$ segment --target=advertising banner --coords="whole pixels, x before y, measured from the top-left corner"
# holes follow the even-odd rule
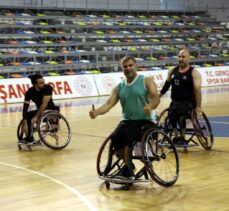
[[[80,75],[44,77],[46,82],[50,84],[53,88],[53,99],[61,99],[74,98],[87,97],[109,95],[114,87],[120,82],[125,79],[123,72],[117,72],[119,73],[91,74]],[[17,79],[0,79],[0,104],[6,103],[10,103],[23,102],[25,92],[31,85],[30,79],[26,78],[21,78]],[[221,66],[219,67],[215,67],[197,68],[200,73],[202,77],[202,87],[212,86],[216,86],[229,85],[229,66]],[[138,72],[138,74],[142,74],[146,76],[151,76],[157,86],[158,90],[161,89],[167,77],[168,70],[162,70],[158,71],[146,71]]]
[[[97,96],[97,90],[93,76],[94,75],[77,75],[73,76],[60,76],[48,77],[44,77],[45,81],[53,87],[53,99],[58,99],[73,98],[82,97]],[[0,103],[6,103],[23,102],[25,93],[26,91],[31,85],[30,79],[26,78],[22,78],[18,79],[0,79]]]

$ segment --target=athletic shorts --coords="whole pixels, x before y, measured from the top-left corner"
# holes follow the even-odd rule
[[[156,128],[157,126],[152,122],[148,120],[125,120],[121,121],[111,135],[111,138],[112,144],[116,151],[121,149],[125,147],[125,146],[132,147],[135,142],[140,141],[141,141],[141,139],[143,132],[149,128],[153,128],[152,127]]]

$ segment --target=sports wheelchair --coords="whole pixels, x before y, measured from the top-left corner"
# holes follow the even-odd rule
[[[187,148],[189,147],[193,147],[201,145],[204,149],[209,150],[213,147],[214,141],[214,139],[211,126],[209,121],[205,113],[203,111],[201,114],[197,114],[193,108],[188,115],[184,116],[186,124],[185,136],[187,140],[187,144],[186,144],[182,146],[178,146],[174,143],[176,147],[183,147],[185,152],[187,152]],[[159,116],[158,119],[158,127],[162,129],[168,136],[172,141],[174,137],[174,132],[171,124],[169,118],[169,108],[168,108],[164,110],[163,110]],[[178,131],[179,133],[179,129],[178,127]]]
[[[19,140],[25,139],[26,135],[26,134],[22,132],[22,128],[23,120],[21,120],[18,126],[17,130],[18,146],[19,150],[22,150],[22,146],[26,146],[31,151],[31,147],[44,144],[45,145],[49,148],[51,149],[58,150],[65,148],[69,143],[71,139],[71,129],[69,124],[66,118],[56,110],[45,110],[41,115],[36,125],[31,125],[32,128],[31,128],[34,139],[35,140],[31,143],[22,144]]]
[[[116,176],[122,168],[124,164],[123,160],[117,155],[112,145],[111,140],[109,136],[105,139],[99,150],[97,157],[97,172],[99,177],[105,181],[106,188],[109,189],[110,187],[110,183],[114,183],[124,185],[125,188],[128,189],[135,183],[142,182],[150,182],[154,181],[160,185],[166,187],[172,186],[177,180],[179,176],[179,158],[176,149],[168,136],[162,131],[156,128],[146,128],[142,127],[142,136],[141,140],[134,141],[133,147],[129,150],[129,154],[132,158],[132,165],[136,166],[136,171],[132,177],[124,180],[116,178]]]

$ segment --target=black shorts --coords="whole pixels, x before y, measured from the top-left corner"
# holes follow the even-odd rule
[[[168,113],[170,121],[173,127],[176,128],[178,122],[178,125],[181,118],[186,119],[184,118],[189,118],[192,110],[193,110],[194,107],[192,102],[185,101],[179,102],[175,102],[173,101],[170,105],[169,109],[169,113]]]
[[[140,141],[143,133],[147,128],[157,127],[154,123],[148,120],[122,120],[117,127],[113,132],[111,135],[111,139],[113,147],[117,150],[124,148],[125,146],[132,147],[135,142]]]

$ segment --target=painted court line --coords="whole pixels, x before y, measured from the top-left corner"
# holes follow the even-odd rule
[[[214,121],[210,121],[210,123],[221,124],[229,124],[229,122],[224,122]]]
[[[10,167],[20,169],[28,172],[42,177],[47,179],[64,187],[75,195],[87,206],[90,211],[97,211],[97,210],[85,196],[81,193],[75,189],[68,185],[54,178],[41,173],[36,171],[25,168],[15,165],[3,162],[0,162],[1,165],[9,166]]]

